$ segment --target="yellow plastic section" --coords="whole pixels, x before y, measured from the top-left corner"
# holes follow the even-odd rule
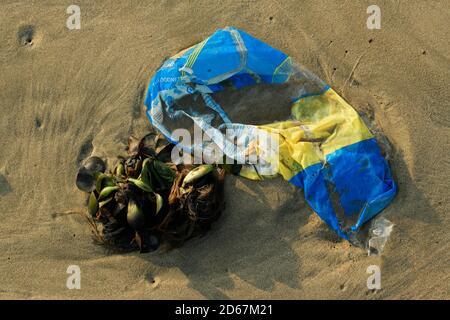
[[[304,169],[312,165],[325,161],[326,156],[344,147],[373,137],[373,136],[355,110],[331,88],[321,95],[302,98],[292,105],[292,120],[259,126],[259,128],[266,130],[272,134],[278,135],[279,141],[279,172],[287,181]],[[250,166],[243,166],[239,174],[249,179],[258,180],[263,178]]]

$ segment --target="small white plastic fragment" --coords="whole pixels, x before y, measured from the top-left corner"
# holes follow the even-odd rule
[[[368,255],[377,255],[381,254],[388,239],[392,231],[394,224],[388,220],[382,217],[377,218],[373,219],[369,230],[368,251]]]

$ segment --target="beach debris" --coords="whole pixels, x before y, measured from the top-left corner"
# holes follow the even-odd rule
[[[163,221],[160,228],[168,238],[173,245],[181,245],[185,240],[198,235],[202,235],[211,228],[211,223],[217,220],[221,213],[223,206],[223,184],[225,172],[223,169],[217,169],[212,165],[201,165],[195,168],[189,167],[184,167],[179,171],[171,190],[168,200],[169,212]]]
[[[394,224],[390,221],[383,217],[377,217],[371,221],[371,222],[367,244],[368,255],[380,255],[384,249],[386,243],[389,238],[393,228]]]
[[[91,192],[95,187],[96,174],[97,175],[102,173],[106,170],[106,166],[103,160],[98,157],[94,156],[87,159],[79,169],[77,175],[76,180],[76,184],[79,189],[86,192]]]
[[[84,164],[84,167],[88,170],[92,172],[103,172],[106,170],[106,166],[104,161],[101,158],[94,156],[90,157],[89,157]]]
[[[220,215],[223,207],[223,181],[225,171],[214,165],[176,165],[170,162],[170,153],[173,146],[160,135],[151,133],[140,139],[131,136],[128,141],[128,157],[119,157],[118,162],[113,169],[106,172],[106,164],[99,157],[90,157],[80,168],[77,175],[76,184],[79,189],[89,194],[87,204],[88,219],[97,241],[117,249],[130,250],[139,249],[141,253],[156,250],[163,240],[174,246],[178,246],[188,239],[205,233]]]
[[[364,226],[392,202],[397,192],[397,187],[388,162],[381,152],[376,136],[369,129],[356,110],[329,85],[286,54],[243,31],[233,27],[219,29],[202,41],[168,58],[154,74],[147,88],[145,101],[146,113],[152,125],[169,140],[179,144],[195,155],[201,152],[205,163],[215,163],[208,158],[208,150],[219,150],[223,155],[216,157],[229,159],[240,166],[228,166],[229,170],[243,177],[255,180],[271,178],[279,175],[303,191],[305,200],[324,222],[341,237],[353,243],[359,238]],[[177,191],[177,201],[190,201],[189,184],[185,183]],[[354,69],[358,66],[361,56],[355,63]]]

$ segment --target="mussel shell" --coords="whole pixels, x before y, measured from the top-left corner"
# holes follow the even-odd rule
[[[90,192],[94,190],[95,188],[95,179],[92,172],[88,170],[84,167],[80,167],[76,178],[76,185],[79,190],[86,192]]]
[[[100,158],[96,156],[91,156],[93,157],[90,157],[84,162],[83,167],[85,167],[88,171],[95,172],[105,172],[106,168],[106,165],[104,161]]]

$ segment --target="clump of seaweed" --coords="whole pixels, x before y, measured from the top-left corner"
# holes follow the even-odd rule
[[[173,145],[156,134],[150,134],[141,139],[130,137],[128,143],[128,158],[121,157],[113,170],[106,172],[106,165],[99,157],[90,157],[79,170],[76,183],[79,189],[89,193],[88,204],[88,219],[96,240],[101,243],[122,250],[140,250],[140,252],[149,252],[157,249],[162,241],[166,241],[173,246],[178,246],[188,239],[205,233],[220,215],[223,207],[223,190],[224,170],[212,165],[193,166],[189,165],[176,165],[169,160]]]

